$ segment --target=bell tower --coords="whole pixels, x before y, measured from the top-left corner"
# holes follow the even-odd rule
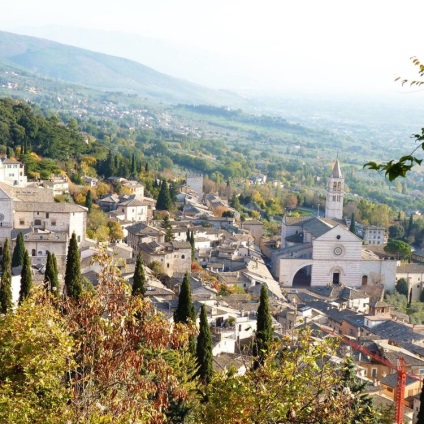
[[[326,198],[325,213],[325,218],[331,218],[342,219],[343,215],[344,182],[344,178],[341,172],[338,157],[334,164],[332,172],[329,179]]]

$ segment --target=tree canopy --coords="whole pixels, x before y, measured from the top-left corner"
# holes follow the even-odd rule
[[[409,244],[403,241],[394,239],[390,239],[387,244],[384,248],[384,251],[388,253],[397,255],[403,258],[410,258],[412,253],[411,248]]]

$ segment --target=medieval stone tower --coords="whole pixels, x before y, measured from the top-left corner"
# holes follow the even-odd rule
[[[327,218],[331,218],[342,219],[343,215],[344,182],[344,178],[341,172],[340,167],[339,161],[337,158],[333,167],[333,169],[329,179],[327,193],[326,197],[325,216]]]

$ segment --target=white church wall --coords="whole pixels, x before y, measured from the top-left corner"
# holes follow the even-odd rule
[[[383,283],[386,290],[391,291],[395,289],[397,261],[393,260],[379,260],[381,259],[373,261],[369,260],[362,261],[362,273],[361,280],[363,275],[367,275],[367,284]]]

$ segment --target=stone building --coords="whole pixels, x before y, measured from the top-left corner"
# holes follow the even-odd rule
[[[363,238],[364,244],[371,245],[383,245],[387,243],[386,229],[384,227],[372,226],[365,226],[364,229],[363,234]]]
[[[24,169],[24,165],[20,162],[14,159],[10,159],[5,156],[0,159],[0,182],[4,183],[11,186],[16,186],[23,187],[27,185],[27,178]]]
[[[198,174],[192,173],[190,174],[186,174],[186,185],[190,187],[197,195],[199,200],[203,200],[203,174]]]
[[[191,273],[191,246],[189,242],[175,241],[160,243],[154,241],[147,243],[142,243],[137,246],[137,251],[139,251],[143,257],[144,262],[148,264],[155,261],[161,264],[165,274],[171,277],[175,274],[183,275],[185,273]]]

